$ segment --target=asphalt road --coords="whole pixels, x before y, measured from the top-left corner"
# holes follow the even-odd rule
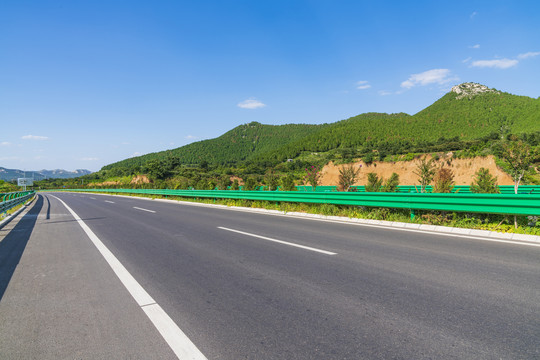
[[[0,269],[3,273],[0,284],[0,358],[60,358],[162,358],[175,358],[167,345],[122,285],[77,223],[55,196],[61,199],[79,215],[88,226],[208,359],[540,359],[540,247],[501,243],[390,229],[335,223],[130,198],[83,194],[41,194],[31,214],[21,220],[21,227],[0,241]]]

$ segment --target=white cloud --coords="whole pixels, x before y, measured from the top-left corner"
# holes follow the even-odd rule
[[[480,47],[480,45],[478,44],[476,44],[474,45],[468,47],[474,49],[479,49]]]
[[[26,140],[38,140],[42,141],[44,140],[48,140],[49,138],[45,136],[27,135],[23,136],[22,135],[21,139]]]
[[[192,135],[188,135],[184,137],[186,138],[184,139],[190,140],[197,139],[200,137]]]
[[[540,55],[540,52],[528,52],[517,55],[516,59],[508,59],[508,58],[488,60],[481,60],[473,61],[470,66],[472,67],[489,68],[507,69],[516,66],[522,60],[535,57]]]
[[[528,53],[520,54],[516,57],[521,60],[533,57],[540,55],[540,52],[526,52]]]
[[[245,109],[255,109],[264,107],[267,105],[255,99],[247,99],[237,104],[238,107]]]
[[[477,14],[477,12],[475,11],[471,14],[470,15],[470,19],[473,19]]]
[[[387,96],[392,94],[392,92],[384,90],[380,90],[379,92],[378,90],[379,95],[383,96]]]
[[[140,152],[135,152],[130,156],[133,157],[137,157],[143,154]]]
[[[0,146],[9,146],[12,144],[9,142],[2,142],[1,141]]]
[[[422,73],[412,74],[409,79],[401,83],[401,87],[409,89],[417,85],[425,86],[431,84],[438,84],[442,85],[452,81],[458,80],[458,77],[450,77],[450,69],[432,69],[434,70],[429,70]]]
[[[470,61],[472,58],[473,57],[469,57],[467,58],[463,60],[462,59],[462,63],[466,63]]]
[[[80,159],[82,161],[97,161],[100,159],[96,157],[85,157]]]
[[[505,58],[503,59],[485,60],[481,60],[473,61],[471,65],[472,67],[489,68],[494,68],[505,69],[516,66],[517,65],[519,61],[514,59],[509,59]]]
[[[360,90],[368,89],[372,87],[371,86],[368,81],[358,81],[356,84],[356,88]]]

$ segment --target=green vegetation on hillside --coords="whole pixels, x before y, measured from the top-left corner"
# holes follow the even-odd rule
[[[369,163],[376,160],[385,161],[411,160],[419,154],[428,153],[436,154],[452,151],[455,157],[485,156],[491,154],[501,157],[503,153],[503,143],[509,139],[518,139],[529,145],[537,155],[540,142],[540,100],[491,90],[467,96],[459,95],[455,92],[449,92],[430,106],[414,115],[404,114],[366,113],[331,124],[316,125],[294,124],[274,126],[254,122],[236,127],[218,138],[196,142],[179,148],[145,155],[128,159],[103,167],[101,171],[72,181],[61,182],[62,186],[66,184],[98,186],[110,186],[112,181],[118,186],[158,187],[211,189],[224,186],[234,176],[249,182],[250,186],[265,184],[271,186],[287,177],[287,182],[301,182],[306,168],[313,166],[320,168],[330,161],[345,163],[360,158]],[[152,183],[135,185],[130,183],[134,175],[146,175]],[[525,176],[525,182],[537,184],[540,180],[532,169]],[[538,167],[540,160],[535,154],[534,168]],[[509,170],[508,165],[501,161],[500,167]]]
[[[8,182],[3,181],[5,180],[0,180],[0,193],[6,193],[10,192],[19,191],[20,188],[17,186]]]
[[[167,158],[175,158],[180,164],[189,165],[211,164],[216,165],[232,165],[249,159],[255,156],[283,146],[289,142],[308,135],[318,130],[326,125],[291,124],[278,126],[272,125],[265,125],[255,122],[236,127],[218,138],[200,141],[175,149],[145,155],[128,159],[105,166],[102,170],[111,170],[117,168],[125,170],[138,169],[150,161],[157,160],[163,160]]]
[[[345,153],[345,158],[360,157],[372,154],[382,160],[388,155],[416,152],[450,151],[470,148],[494,140],[502,138],[511,133],[520,135],[540,131],[540,99],[535,99],[507,94],[493,93],[480,94],[470,98],[457,99],[457,94],[450,92],[427,108],[412,116],[403,113],[395,114],[366,113],[327,126],[319,131],[273,151],[259,155],[253,160],[281,162],[288,158],[295,158],[304,151],[323,152],[335,149],[336,158]]]

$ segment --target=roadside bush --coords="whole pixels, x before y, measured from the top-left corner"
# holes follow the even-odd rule
[[[417,163],[417,167],[413,172],[413,174],[417,175],[420,183],[422,193],[426,193],[426,187],[432,182],[436,172],[435,166],[432,159],[428,161],[425,156]]]
[[[291,173],[281,178],[281,190],[284,191],[296,191],[297,189],[295,185],[294,178]]]
[[[399,175],[395,172],[391,174],[391,175],[387,180],[382,188],[383,193],[384,192],[396,192],[398,191],[399,181]]]
[[[266,173],[264,177],[264,182],[266,186],[267,186],[269,191],[273,191],[278,189],[279,183],[279,176],[271,169],[266,172]]]
[[[245,183],[243,189],[248,191],[252,191],[257,189],[256,188],[260,185],[259,184],[255,178],[251,176],[245,180]]]
[[[383,179],[379,179],[379,177],[374,173],[372,172],[367,174],[368,180],[368,182],[365,187],[365,191],[368,192],[380,192],[381,190]]]
[[[320,184],[320,179],[322,175],[322,174],[319,169],[315,166],[312,166],[305,169],[306,175],[305,173],[304,179],[304,183],[308,184],[312,186],[313,191],[315,191],[317,186]]]
[[[338,190],[340,191],[349,192],[354,190],[350,187],[355,183],[357,179],[361,169],[361,165],[356,169],[353,164],[346,166],[339,169],[339,183]]]
[[[500,190],[497,184],[497,177],[490,174],[489,169],[484,168],[480,168],[475,174],[473,183],[471,183],[470,188],[471,192],[476,193],[500,193]]]
[[[453,189],[455,184],[454,179],[454,174],[452,170],[448,168],[441,167],[438,171],[434,179],[433,192],[436,193],[451,193]]]

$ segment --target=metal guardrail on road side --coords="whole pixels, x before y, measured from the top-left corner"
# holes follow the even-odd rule
[[[390,193],[358,192],[343,192],[261,191],[204,190],[177,190],[155,189],[75,189],[66,191],[140,194],[197,198],[238,199],[283,202],[311,203],[393,208],[410,209],[412,217],[415,210],[432,210],[511,215],[540,215],[540,195],[532,194],[512,194],[432,193]]]
[[[520,194],[540,194],[540,185],[520,185],[518,192]],[[403,193],[416,193],[421,191],[421,187],[418,185],[399,185],[396,192]],[[452,188],[452,193],[471,193],[470,186],[468,185],[457,185]],[[501,194],[515,194],[514,185],[499,185],[498,187]],[[337,192],[337,186],[325,186],[321,185],[321,186],[316,187],[315,192]],[[302,185],[297,187],[298,191],[313,191],[311,186]],[[365,186],[352,186],[352,188],[359,192],[365,192]],[[434,190],[431,185],[426,187],[426,192],[430,193]]]
[[[33,196],[36,193],[33,191],[24,191],[20,192],[16,192],[1,194],[0,199],[0,215],[6,212],[10,209],[24,202]]]

